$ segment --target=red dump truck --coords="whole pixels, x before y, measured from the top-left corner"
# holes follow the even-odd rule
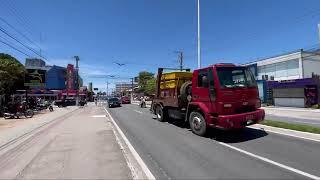
[[[250,70],[245,67],[232,64],[216,64],[211,66],[196,70],[192,73],[189,68],[182,71],[177,71],[176,69],[164,68],[159,68],[158,71],[156,87],[156,93],[151,105],[151,110],[156,116],[157,120],[164,121],[170,118],[179,119],[189,122],[192,132],[200,136],[204,136],[209,126],[210,127],[226,130],[236,129],[240,129],[250,125],[258,123],[264,119],[265,113],[263,109],[260,109],[261,105],[258,92],[258,88],[254,77]],[[163,70],[169,70],[174,72],[164,73]]]

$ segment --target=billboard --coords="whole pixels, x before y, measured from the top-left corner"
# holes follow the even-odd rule
[[[45,70],[33,69],[27,69],[27,72],[25,76],[25,81],[24,86],[31,87],[45,87],[45,82],[46,76],[45,78],[46,72]]]
[[[73,90],[75,86],[74,81],[74,76],[75,78],[74,71],[74,65],[70,64],[68,64],[67,67],[67,76],[66,80],[67,79],[66,83],[67,89],[72,90]]]

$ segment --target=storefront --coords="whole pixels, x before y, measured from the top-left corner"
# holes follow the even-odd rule
[[[283,81],[268,81],[268,85],[267,85],[269,89],[272,89],[272,92],[273,102],[275,106],[302,107],[310,107],[313,105],[320,103],[319,100],[319,89],[320,85],[318,76],[313,78],[297,79],[293,80]]]

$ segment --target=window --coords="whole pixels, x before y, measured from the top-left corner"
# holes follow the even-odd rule
[[[218,69],[217,67],[217,72],[219,79],[219,80],[221,87],[226,88],[230,88],[247,87],[251,87],[256,86],[256,82],[254,77],[251,72],[247,69],[243,67],[219,67]]]
[[[207,70],[200,70],[198,76],[198,87],[207,87],[209,86],[208,75]]]

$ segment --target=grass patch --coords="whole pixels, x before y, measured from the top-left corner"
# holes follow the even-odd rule
[[[285,122],[270,120],[264,120],[261,124],[269,126],[277,127],[282,128],[294,130],[305,132],[315,133],[320,134],[320,127],[315,127],[308,125],[298,124],[294,124]]]

